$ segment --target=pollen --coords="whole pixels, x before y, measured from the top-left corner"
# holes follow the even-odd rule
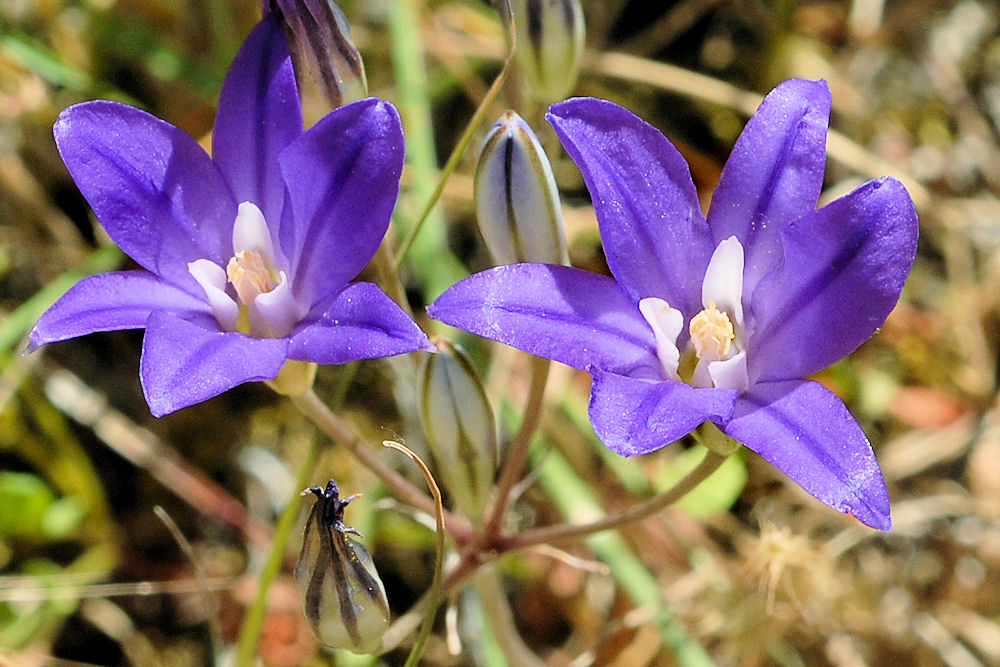
[[[708,307],[696,315],[691,321],[689,328],[691,339],[695,347],[696,356],[700,359],[709,358],[713,360],[721,360],[729,353],[732,342],[735,338],[734,328],[727,313],[719,310],[714,302],[710,302]]]
[[[226,270],[228,280],[233,286],[242,304],[248,305],[260,294],[269,292],[275,288],[277,284],[273,278],[264,259],[258,251],[248,250],[235,253],[228,263]]]

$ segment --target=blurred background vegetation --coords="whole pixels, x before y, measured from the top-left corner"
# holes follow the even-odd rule
[[[667,665],[690,662],[691,646],[721,664],[843,665],[886,664],[966,666],[1000,664],[1000,413],[996,399],[1000,326],[1000,7],[990,0],[675,0],[584,0],[588,48],[575,94],[611,98],[660,128],[685,154],[706,204],[733,142],[760,96],[786,77],[825,78],[834,93],[825,200],[881,174],[903,178],[921,214],[921,238],[917,261],[900,303],[877,336],[817,378],[844,398],[872,441],[889,484],[894,528],[878,534],[814,501],[749,452],[686,503],[611,537],[516,554],[499,562],[517,628],[529,648],[551,665]],[[26,333],[42,310],[82,275],[128,265],[95,220],[58,158],[50,131],[59,110],[82,100],[117,99],[142,107],[207,143],[222,76],[261,11],[256,0],[189,2],[158,0],[0,0],[0,664],[205,665],[232,648],[267,552],[275,518],[294,493],[294,472],[316,434],[298,412],[262,385],[246,385],[157,421],[150,416],[137,383],[141,331],[91,335],[22,356]],[[358,0],[341,2],[365,61],[371,93],[392,100],[404,115],[410,160],[394,222],[404,230],[427,200],[428,188],[500,67],[506,49],[501,24],[488,4],[471,0]],[[617,460],[597,442],[586,420],[587,377],[559,366],[550,377],[547,412],[533,453],[539,482],[528,486],[512,514],[513,529],[621,509],[670,484],[686,465],[684,444],[636,460]],[[365,492],[346,517],[365,534],[397,615],[428,588],[434,536],[426,521],[387,498],[378,481],[334,446],[323,446],[312,484],[335,476],[345,493]],[[417,313],[456,276],[490,264],[471,219],[474,142],[403,271]],[[407,415],[412,399],[412,365],[367,361],[354,369],[342,412],[374,443],[398,435],[420,444]],[[487,115],[492,122],[509,105],[531,122],[549,151],[563,193],[571,258],[575,265],[606,271],[587,191],[514,73]],[[259,655],[266,664],[368,664],[373,661],[320,650],[308,631],[288,568],[271,589]],[[424,658],[427,665],[502,664],[481,602],[467,593],[450,600]],[[516,427],[529,373],[524,355],[464,339],[485,371],[494,405]],[[329,399],[345,369],[321,368],[317,391]],[[318,96],[307,96],[307,120],[325,113]],[[415,20],[393,25],[402,6]],[[380,660],[401,664],[402,650]],[[423,63],[399,57],[423,51]]]

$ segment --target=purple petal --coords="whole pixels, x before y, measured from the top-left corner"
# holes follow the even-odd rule
[[[94,332],[145,328],[148,316],[155,310],[164,310],[177,313],[196,312],[207,314],[211,312],[204,300],[200,300],[144,271],[127,271],[89,276],[74,285],[42,315],[30,334],[31,349],[53,342],[65,340]]]
[[[422,349],[429,351],[435,349],[424,333],[402,309],[373,283],[355,283],[349,285],[340,293],[317,305],[311,318],[312,322],[292,335],[288,358],[325,364],[343,364],[354,360],[386,357]]]
[[[292,265],[293,284],[300,302],[314,304],[329,294],[336,293],[369,262],[385,234],[398,192],[404,150],[402,130],[397,112],[390,103],[372,97],[334,110],[283,151],[279,160],[295,217],[295,227],[281,230],[281,243]]]
[[[824,81],[790,80],[779,85],[766,97],[741,134],[724,169],[712,200],[708,218],[716,243],[735,234],[747,252],[747,288],[752,289],[781,256],[776,232],[785,225],[814,210],[822,187],[825,163],[825,149],[831,101],[829,88]]]
[[[576,98],[552,106],[546,115],[567,151],[582,172],[591,195],[599,223],[603,247],[612,273],[634,301],[653,296],[663,299],[689,317],[700,310],[701,280],[714,247],[708,226],[700,210],[697,195],[687,164],[671,143],[657,130],[627,110],[610,102],[589,98]]]
[[[71,175],[113,240],[144,268],[198,295],[201,289],[188,273],[187,264],[197,259],[206,258],[223,265],[231,254],[231,236],[236,207],[229,188],[215,164],[195,141],[181,130],[141,110],[114,102],[94,101],[73,106],[62,112],[54,127],[54,135],[61,155]]]
[[[916,212],[904,187],[893,179],[882,179],[870,182],[780,232],[785,256],[784,264],[762,282],[750,300],[756,324],[748,347],[751,381],[793,380],[808,376],[849,354],[877,330],[897,301],[915,255],[918,230]]]
[[[249,35],[227,74],[220,96],[213,138],[213,158],[230,183],[236,202],[251,201],[258,206],[273,229],[278,230],[284,198],[284,186],[278,166],[278,153],[303,133],[303,124],[292,62],[282,28],[273,17],[263,19]]]
[[[738,399],[733,417],[724,430],[730,436],[746,445],[774,465],[814,497],[838,511],[852,515],[868,526],[882,530],[890,529],[889,500],[884,480],[870,444],[861,429],[838,397],[817,383],[809,381],[791,381],[757,385]]]
[[[637,305],[624,293],[613,279],[570,267],[541,264],[518,264],[497,267],[469,277],[445,291],[427,310],[429,315],[446,323],[539,356],[555,360],[582,370],[592,365],[602,370],[658,378],[662,376],[662,367],[657,357],[653,332],[640,313]]]
[[[632,378],[604,372],[594,367],[589,415],[597,435],[608,448],[623,456],[642,455],[661,448],[679,439],[707,420],[725,423],[732,414],[737,394],[734,390],[709,388],[705,389],[695,388],[678,381],[654,381]]]
[[[244,382],[269,380],[275,377],[286,359],[287,339],[255,339],[239,333],[221,332],[159,310],[151,314],[146,325],[140,368],[140,377],[145,397],[153,415],[159,417],[215,396]]]

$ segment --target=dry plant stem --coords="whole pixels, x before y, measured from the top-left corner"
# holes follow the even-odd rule
[[[398,499],[431,515],[435,514],[435,504],[433,500],[382,460],[376,452],[367,446],[360,436],[346,423],[334,414],[311,388],[306,394],[291,398],[295,405],[326,435],[331,439],[342,444],[366,467],[382,480]],[[449,533],[460,544],[469,543],[473,538],[473,529],[467,520],[445,511],[446,525]]]
[[[619,528],[642,520],[656,514],[677,501],[712,474],[728,457],[707,450],[705,456],[695,469],[673,487],[667,491],[617,514],[608,516],[587,524],[562,524],[544,527],[507,537],[498,538],[495,545],[498,552],[506,553],[540,544],[546,544],[584,537],[600,531]]]
[[[90,428],[103,443],[137,467],[146,471],[157,481],[204,516],[209,517],[233,528],[244,538],[257,545],[268,545],[272,538],[272,528],[264,522],[249,516],[244,505],[205,473],[187,462],[176,450],[107,404],[106,400],[75,375],[60,368],[45,379],[45,391],[50,401],[75,421]]]
[[[216,664],[222,642],[222,636],[219,624],[219,598],[211,592],[206,583],[207,578],[203,567],[197,557],[192,546],[177,524],[161,505],[155,505],[153,511],[164,524],[190,563],[199,589],[199,593],[209,631],[210,646],[212,659],[211,664]]]
[[[502,468],[497,485],[496,500],[485,529],[485,535],[488,542],[499,536],[511,491],[519,479],[526,460],[531,440],[540,422],[542,412],[544,392],[551,363],[548,359],[530,356],[531,376],[530,387],[521,425],[510,448]]]

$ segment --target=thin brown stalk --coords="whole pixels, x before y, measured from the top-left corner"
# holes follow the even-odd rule
[[[539,528],[508,537],[500,537],[494,545],[499,553],[506,553],[541,544],[549,544],[588,536],[601,531],[620,528],[652,516],[674,503],[685,495],[714,472],[728,458],[708,450],[705,456],[695,469],[669,490],[646,501],[621,512],[586,524],[560,524]]]
[[[531,440],[540,422],[542,412],[544,392],[551,363],[548,359],[531,356],[531,378],[528,396],[521,425],[510,448],[501,471],[497,486],[496,500],[486,525],[485,536],[489,542],[499,536],[503,518],[509,502],[511,491],[520,478],[527,456]]]

